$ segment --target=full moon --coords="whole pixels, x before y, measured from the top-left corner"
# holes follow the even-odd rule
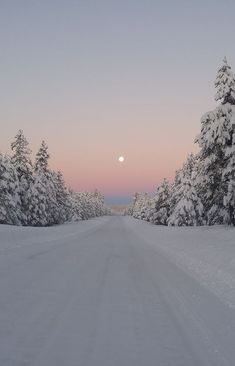
[[[118,158],[118,161],[122,163],[123,161],[124,163],[124,158],[125,157],[121,156]]]

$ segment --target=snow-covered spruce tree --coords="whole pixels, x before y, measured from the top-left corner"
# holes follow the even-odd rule
[[[135,198],[137,194],[136,192],[132,197],[131,202],[127,205],[125,210],[124,211],[124,215],[127,216],[132,216],[132,217],[134,216],[133,213],[134,208],[135,204]]]
[[[147,193],[145,193],[142,197],[142,204],[140,210],[140,219],[147,221],[148,212],[149,208],[149,197]]]
[[[20,225],[22,216],[21,211],[21,205],[19,193],[20,191],[19,182],[18,178],[17,173],[11,161],[10,157],[0,154],[0,224],[7,224]]]
[[[148,198],[149,200],[147,193],[146,193],[143,195],[139,193],[137,193],[135,197],[135,199],[133,207],[133,216],[134,218],[146,220],[147,213],[148,207]]]
[[[43,141],[36,155],[36,158],[34,166],[34,174],[29,184],[29,187],[26,193],[27,208],[27,221],[29,225],[36,226],[47,226],[54,223],[51,217],[50,213],[52,208],[55,209],[55,203],[53,206],[53,200],[56,201],[52,194],[49,180],[51,175],[48,168],[48,163],[49,157],[48,148],[44,141]]]
[[[231,147],[228,147],[226,153],[227,161],[227,165],[223,172],[222,177],[223,182],[225,187],[225,193],[223,198],[224,210],[225,210],[224,217],[224,223],[235,225],[235,132],[233,132],[232,140],[233,140]]]
[[[82,202],[79,198],[79,194],[76,192],[70,189],[69,191],[68,202],[69,210],[68,217],[68,221],[75,222],[75,221],[79,221],[83,219],[83,213]]]
[[[48,161],[50,157],[49,153],[48,152],[48,147],[44,140],[43,140],[39,149],[36,155],[35,164],[34,169],[36,173],[41,173],[46,174],[48,171]]]
[[[77,194],[81,203],[82,210],[81,215],[82,213],[82,219],[85,220],[89,219],[89,218],[93,217],[93,212],[91,202],[90,192],[81,192]]]
[[[73,221],[86,220],[90,218],[105,215],[110,215],[111,211],[105,206],[104,201],[104,197],[99,191],[95,190],[95,192],[75,192],[71,190],[69,192],[69,196],[68,200],[69,204],[69,221]]]
[[[68,201],[68,191],[66,186],[64,180],[62,173],[60,171],[56,172],[52,172],[51,177],[54,188],[53,190],[54,192],[54,196],[57,208],[56,212],[54,212],[54,222],[58,224],[62,223],[66,221],[68,217],[68,208],[69,210]]]
[[[47,183],[44,174],[38,174],[34,175],[32,181],[30,182],[29,189],[27,190],[25,198],[27,203],[27,224],[31,226],[47,226],[50,224],[49,219],[50,200],[48,200]]]
[[[140,194],[136,192],[133,197],[132,202],[131,201],[129,212],[130,210],[131,216],[132,216],[136,218],[137,211],[137,207]]]
[[[30,156],[31,152],[31,151],[28,146],[29,144],[27,140],[24,135],[22,130],[19,130],[19,131],[15,137],[15,140],[12,142],[11,147],[13,154],[11,158],[12,163],[16,169],[19,177],[20,179],[22,176],[26,176],[32,175],[32,165]]]
[[[139,211],[139,207],[140,193],[138,193],[136,192],[133,199],[132,206],[132,215],[134,218],[138,218],[137,217]]]
[[[195,184],[196,168],[196,158],[190,153],[186,162],[183,166],[181,170],[177,172],[176,178],[173,187],[173,192],[171,201],[173,205],[171,209],[171,214],[167,221],[169,226],[195,226],[204,224],[203,214],[203,206],[201,201],[197,193]]]
[[[217,101],[221,101],[222,105],[228,103],[232,105],[235,105],[235,78],[230,65],[228,65],[227,59],[225,56],[223,60],[223,65],[219,68],[215,82],[216,91],[215,100]]]
[[[169,217],[170,213],[170,201],[172,192],[171,187],[169,183],[165,178],[162,183],[157,189],[156,193],[153,199],[154,204],[154,208],[152,216],[150,221],[155,224],[158,224],[167,225],[167,221]]]
[[[95,208],[95,216],[99,216],[104,215],[104,196],[96,189],[93,195],[94,204]]]
[[[26,221],[27,225],[38,226],[48,226],[65,222],[67,219],[67,189],[65,186],[62,174],[59,172],[53,172],[49,170],[48,165],[49,156],[48,147],[44,141],[43,141],[36,156],[34,167],[34,174],[31,175],[27,185],[28,189],[24,191],[24,213],[26,217]]]
[[[146,205],[147,205],[146,212],[146,216],[145,220],[149,222],[153,222],[153,217],[155,213],[155,201],[153,197],[148,197],[148,199]]]
[[[21,222],[23,225],[27,225],[27,211],[28,209],[26,199],[26,193],[29,188],[33,175],[32,165],[30,156],[31,152],[28,146],[29,144],[27,140],[24,135],[22,130],[20,130],[15,137],[15,140],[12,142],[11,147],[13,154],[11,158],[11,161],[17,173],[20,188],[19,193],[21,204]]]
[[[92,218],[97,216],[96,211],[96,194],[91,192],[84,192],[81,199],[83,200],[83,209],[84,207],[83,214],[83,218],[86,219]]]
[[[231,197],[231,187],[233,186],[234,176],[230,171],[232,164],[231,159],[234,142],[235,108],[235,77],[225,57],[222,67],[218,71],[215,83],[216,91],[215,100],[222,102],[214,110],[203,115],[201,122],[201,132],[196,139],[201,149],[199,156],[200,160],[199,165],[199,175],[197,179],[198,187],[206,213],[207,221],[208,225],[219,224],[224,222],[233,223],[234,210],[229,202]]]
[[[68,220],[87,219],[93,217],[110,214],[110,210],[105,205],[103,196],[99,191],[76,193],[68,190],[66,186],[61,172],[55,172],[50,170],[48,164],[49,157],[48,148],[45,142],[43,141],[36,156],[35,164],[33,169],[30,157],[31,151],[21,129],[16,136],[11,146],[13,153],[11,159],[6,156],[0,155],[0,223],[17,224],[37,226],[48,226],[57,224],[61,224]]]
[[[147,193],[145,192],[142,197],[142,203],[140,213],[140,218],[141,220],[145,220],[146,222],[148,213],[149,205],[149,197]]]

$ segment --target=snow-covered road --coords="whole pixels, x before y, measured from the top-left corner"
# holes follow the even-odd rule
[[[168,228],[158,227],[127,217],[106,217],[93,220],[49,228],[29,228],[0,226],[0,366],[165,366],[219,366],[235,364],[235,294],[234,275],[235,259],[234,230],[225,228]]]

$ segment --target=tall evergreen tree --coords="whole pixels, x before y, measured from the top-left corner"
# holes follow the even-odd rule
[[[224,198],[227,194],[228,190],[228,180],[224,172],[230,164],[230,155],[227,150],[234,144],[233,135],[235,116],[234,95],[235,97],[235,79],[230,67],[225,57],[222,67],[218,71],[215,84],[217,90],[215,99],[222,102],[214,111],[206,113],[201,120],[201,132],[196,139],[201,149],[199,154],[200,158],[200,171],[201,177],[198,178],[198,184],[203,195],[202,199],[207,215],[207,224],[221,223],[225,221],[225,217],[228,217],[228,207],[224,205]]]
[[[222,105],[228,103],[234,105],[235,105],[235,78],[230,66],[227,61],[227,57],[224,57],[223,61],[223,65],[219,68],[215,82],[216,93],[215,98],[216,101],[221,101]]]
[[[31,158],[30,157],[31,151],[28,146],[29,144],[27,140],[24,135],[22,130],[20,130],[15,137],[15,140],[12,142],[11,147],[13,153],[11,161],[16,170],[19,180],[20,190],[19,194],[21,203],[21,213],[22,215],[21,222],[23,225],[27,225],[28,209],[26,194],[28,190],[33,179],[33,174]]]
[[[49,155],[48,150],[46,143],[43,140],[36,156],[34,167],[34,174],[31,180],[30,179],[29,187],[26,193],[27,211],[27,218],[28,224],[35,226],[46,226],[51,225],[54,223],[50,215],[51,210],[55,208],[53,204],[53,196],[50,189],[50,182],[49,182],[51,175],[49,171],[48,164]]]
[[[38,172],[44,173],[48,172],[48,161],[50,157],[49,153],[48,152],[48,147],[44,140],[43,140],[39,149],[39,150],[36,155],[35,164],[35,170],[36,174]]]
[[[52,211],[52,215],[54,218],[56,224],[62,223],[66,221],[68,216],[68,210],[69,206],[68,203],[68,191],[66,187],[62,173],[60,171],[56,172],[52,172],[51,177],[51,196],[55,197],[54,198],[54,201],[56,205],[56,210]]]
[[[15,140],[12,142],[11,147],[13,154],[11,160],[17,171],[19,178],[19,179],[23,176],[27,176],[32,174],[32,163],[30,157],[31,151],[28,146],[29,144],[27,140],[24,135],[22,130],[19,130],[16,136],[15,135]]]
[[[167,221],[169,226],[192,226],[203,225],[204,221],[203,217],[204,213],[203,205],[197,193],[195,177],[196,177],[196,167],[197,161],[196,157],[191,153],[183,167],[178,173],[178,180],[175,186],[173,200],[174,204],[171,210],[171,215]]]
[[[162,183],[157,189],[154,199],[155,204],[154,207],[154,213],[151,220],[154,224],[158,224],[167,225],[167,221],[169,217],[170,213],[170,202],[172,191],[171,192],[171,187],[169,183],[165,178]]]
[[[223,172],[222,179],[223,177],[223,184],[225,188],[225,191],[223,201],[224,206],[225,210],[224,219],[224,223],[231,224],[235,225],[235,131],[233,133],[232,140],[232,145],[228,147],[226,152],[227,154],[227,164]],[[235,126],[233,124],[233,129],[235,130]]]
[[[47,187],[47,180],[45,175],[41,174],[33,175],[33,178],[30,183],[29,188],[26,193],[25,199],[27,203],[27,224],[33,226],[46,226],[53,224],[49,219],[50,215],[49,214],[51,209],[50,200],[48,196]]]
[[[19,182],[18,178],[17,173],[9,157],[4,155],[0,154],[0,223],[7,224],[20,225],[22,220],[21,203],[19,194],[20,192]]]

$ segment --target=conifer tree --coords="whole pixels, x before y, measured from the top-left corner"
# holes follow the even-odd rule
[[[224,57],[223,61],[223,65],[219,68],[215,82],[216,93],[215,98],[216,101],[221,101],[222,105],[228,103],[234,105],[235,105],[235,78],[230,66],[227,61],[227,57]]]
[[[39,150],[36,155],[35,166],[35,172],[41,172],[45,173],[48,172],[48,161],[50,156],[48,152],[48,147],[44,140],[43,140],[39,149]]]
[[[11,162],[16,170],[19,181],[19,186],[20,188],[19,193],[21,204],[21,216],[22,214],[21,221],[22,225],[27,225],[28,209],[26,196],[26,192],[27,192],[33,179],[33,174],[31,158],[30,157],[31,151],[28,146],[29,144],[27,140],[24,135],[22,130],[20,130],[15,137],[15,140],[12,142],[11,147],[13,154],[11,158]]]
[[[50,206],[50,198],[48,201],[47,182],[45,175],[41,174],[38,174],[32,177],[34,178],[31,180],[29,188],[26,193],[27,208],[27,221],[28,225],[35,226],[47,226],[54,223],[49,221],[49,215],[51,207]]]
[[[203,205],[197,193],[196,186],[196,167],[197,161],[196,157],[192,154],[190,154],[187,159],[186,163],[184,164],[182,169],[178,172],[177,179],[174,186],[174,191],[172,199],[173,206],[172,207],[170,216],[167,221],[169,226],[189,226],[204,225],[204,217],[203,219],[204,212]]]
[[[154,224],[158,224],[167,225],[167,221],[169,217],[170,213],[170,201],[172,192],[171,191],[171,187],[169,183],[165,178],[162,183],[157,189],[154,199],[154,213],[152,217],[152,221]]]
[[[28,146],[29,144],[27,140],[24,135],[22,130],[19,130],[16,136],[15,135],[15,140],[12,142],[11,147],[13,154],[11,159],[13,164],[17,171],[20,180],[22,176],[28,176],[32,174],[32,165],[30,157],[31,151]]]
[[[7,224],[20,225],[22,220],[21,203],[19,194],[20,192],[19,182],[18,178],[17,173],[9,157],[4,155],[0,154],[0,223]]]
[[[231,224],[235,225],[235,130],[232,137],[232,144],[231,146],[227,148],[227,163],[222,175],[223,180],[223,184],[225,188],[225,192],[223,200],[224,207],[225,209],[224,219],[224,223]],[[235,126],[232,127],[235,129]]]
[[[52,213],[53,218],[54,216],[55,223],[60,224],[58,223],[62,223],[66,221],[68,216],[68,192],[66,187],[62,173],[60,171],[56,172],[52,172],[51,177],[51,195],[54,199],[55,205],[56,205],[56,209]]]
[[[216,107],[214,111],[209,112],[204,115],[201,120],[201,132],[196,139],[201,149],[199,153],[200,160],[199,165],[199,176],[197,177],[198,187],[202,195],[202,199],[206,214],[208,224],[220,224],[227,220],[228,216],[231,216],[231,211],[229,215],[227,211],[232,209],[228,207],[228,204],[224,205],[229,188],[227,187],[232,184],[228,182],[228,174],[223,172],[228,171],[230,164],[230,150],[234,142],[233,134],[235,118],[235,108],[234,104],[235,88],[235,79],[230,66],[229,66],[225,57],[222,67],[218,71],[215,83],[217,91],[215,97],[216,101],[221,101],[220,105]]]

